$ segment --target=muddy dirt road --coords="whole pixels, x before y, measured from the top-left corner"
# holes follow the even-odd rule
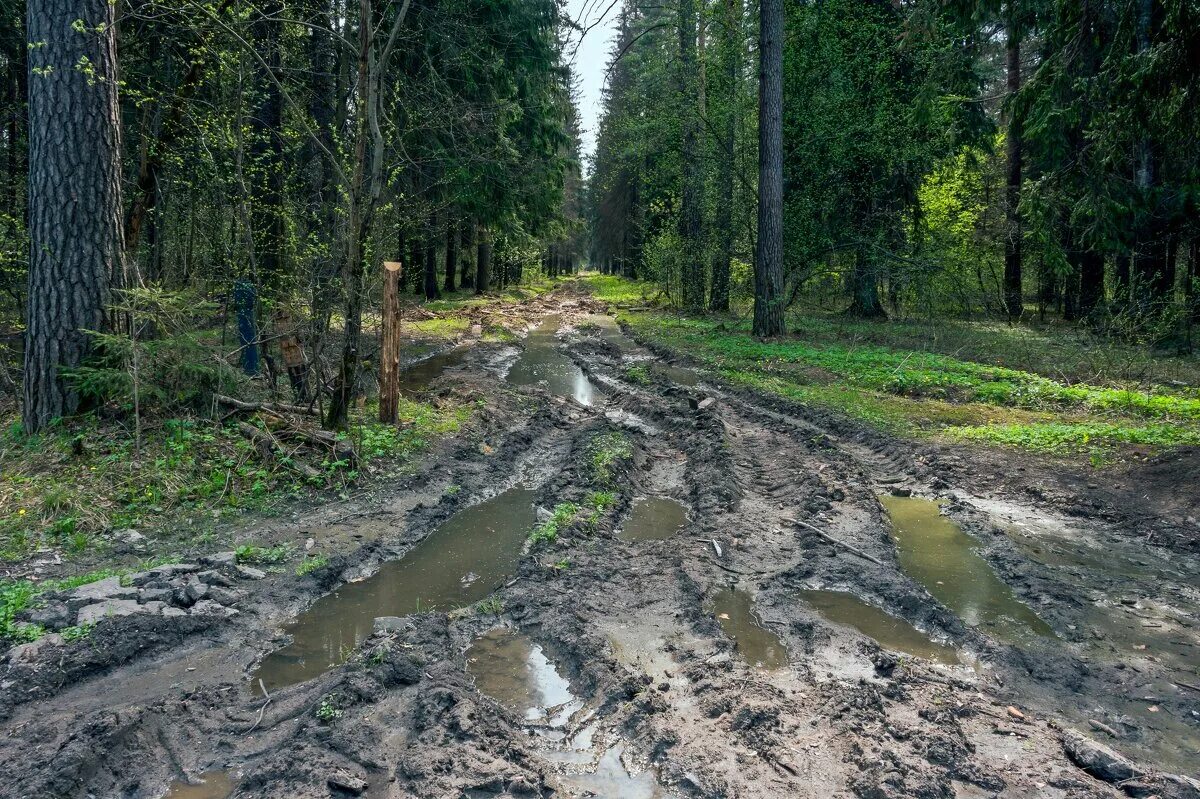
[[[537,323],[521,346],[479,344],[421,372],[421,389],[482,406],[476,427],[431,455],[421,472],[360,500],[263,526],[259,534],[327,552],[330,564],[303,577],[238,567],[226,553],[195,553],[193,560],[63,600],[75,612],[100,605],[93,634],[80,641],[47,640],[9,652],[1,677],[0,796],[7,797],[478,797],[1019,797],[1200,796],[1200,594],[1196,556],[1148,545],[1122,518],[1022,486],[1014,462],[993,459],[991,480],[966,450],[934,450],[854,428],[829,416],[732,389],[627,338],[594,302],[568,285],[524,309]]]

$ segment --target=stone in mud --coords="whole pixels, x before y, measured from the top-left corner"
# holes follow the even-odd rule
[[[196,576],[199,581],[210,586],[217,586],[230,587],[233,585],[233,581],[220,572],[211,569],[200,572]]]
[[[196,602],[190,611],[190,615],[213,616],[227,618],[238,615],[239,611],[233,608],[232,609],[210,599],[203,599]]]
[[[137,593],[136,588],[123,586],[119,577],[114,576],[81,586],[75,589],[67,595],[66,602],[67,608],[72,611],[76,611],[89,605],[110,600],[123,600],[136,599]]]
[[[223,605],[229,606],[236,605],[242,598],[241,594],[223,587],[215,585],[210,585],[207,592],[207,596],[212,600]]]
[[[1118,783],[1141,776],[1142,772],[1131,762],[1110,748],[1074,732],[1068,732],[1063,739],[1064,750],[1070,760],[1083,770],[1095,777],[1109,783]]]
[[[413,622],[407,618],[394,616],[383,616],[381,617],[376,617],[373,622],[373,628],[375,633],[400,632],[407,631],[413,629]]]
[[[232,551],[226,551],[203,556],[199,560],[202,565],[213,567],[235,566],[236,562],[236,553]]]
[[[59,634],[48,634],[35,641],[13,647],[8,653],[8,659],[10,663],[27,663],[35,661],[45,649],[64,644],[64,639]]]
[[[155,602],[170,603],[173,599],[174,590],[166,588],[146,588],[139,591],[138,598],[140,602],[146,603]]]
[[[167,580],[182,575],[198,571],[200,567],[196,564],[184,563],[165,564],[146,571],[130,575],[126,580],[133,586],[144,586],[156,581]]]
[[[188,601],[187,604],[192,605],[207,597],[211,588],[207,585],[198,581],[194,581],[188,583],[182,590]]]
[[[343,773],[328,776],[327,783],[331,789],[357,796],[363,794],[368,787],[367,781],[361,778]]]
[[[535,509],[535,517],[537,522],[545,522],[549,520],[553,517],[553,513],[545,507],[539,506]]]
[[[48,602],[44,607],[30,609],[21,613],[21,619],[47,629],[60,629],[71,624],[71,613],[63,602]]]
[[[234,571],[237,576],[244,579],[259,580],[266,577],[266,573],[259,569],[239,564],[234,566]]]
[[[167,618],[185,617],[189,614],[186,610],[168,605],[166,605],[160,610],[160,615]]]
[[[107,618],[126,616],[149,611],[134,599],[111,599],[94,604],[86,606],[79,610],[76,623],[81,626],[95,624]]]

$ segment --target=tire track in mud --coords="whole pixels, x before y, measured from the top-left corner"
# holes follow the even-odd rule
[[[498,591],[499,613],[422,613],[375,633],[348,663],[263,700],[242,683],[246,654],[224,654],[237,665],[183,690],[153,680],[154,664],[137,663],[101,679],[115,685],[139,673],[152,682],[142,691],[127,685],[112,703],[85,695],[104,691],[104,681],[29,707],[0,742],[0,789],[20,785],[23,796],[156,797],[180,769],[194,775],[217,766],[236,775],[237,797],[328,797],[335,782],[380,797],[582,796],[575,776],[620,747],[632,771],[652,767],[666,797],[1108,797],[1118,792],[1075,767],[1062,752],[1058,731],[1036,712],[1016,719],[989,675],[1020,668],[1002,657],[983,675],[896,656],[849,629],[828,623],[796,597],[799,589],[816,585],[849,589],[925,629],[995,656],[996,648],[900,573],[876,492],[908,464],[901,448],[881,441],[847,443],[848,430],[830,430],[707,384],[692,389],[658,376],[645,385],[627,380],[617,345],[601,336],[572,333],[565,349],[607,395],[603,404],[588,409],[524,388],[517,404],[537,403],[530,419],[509,428],[494,460],[469,456],[470,442],[439,462],[438,486],[457,480],[463,494],[426,505],[401,499],[406,532],[381,533],[299,591],[276,586],[265,605],[197,649],[269,648],[262,630],[342,582],[404,552],[473,495],[496,490],[526,465],[537,474],[539,504],[584,503],[595,489],[588,447],[596,435],[621,430],[633,444],[633,458],[614,474],[615,504],[591,523],[580,521],[522,560],[513,579]],[[558,730],[532,724],[479,692],[467,671],[464,652],[475,637],[499,625],[515,627],[542,646],[586,706]],[[769,672],[746,664],[709,607],[716,592],[732,584],[752,595],[758,618],[788,646],[790,667]],[[630,542],[616,538],[635,496],[674,496],[690,508],[686,527],[667,540]],[[879,567],[789,525],[788,518],[805,518],[880,559]],[[538,305],[571,321],[592,307],[571,297]],[[559,757],[570,739],[592,738],[587,765]],[[1163,797],[1188,795],[1157,784]]]

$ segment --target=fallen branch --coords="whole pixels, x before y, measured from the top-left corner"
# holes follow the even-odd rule
[[[1121,736],[1115,729],[1108,725],[1093,719],[1088,719],[1088,724],[1095,730],[1103,732],[1111,737],[1118,740]]]
[[[252,402],[247,402],[223,395],[217,394],[213,397],[219,404],[227,406],[241,412],[253,412],[264,411],[278,415],[285,412],[306,415],[317,415],[311,407],[280,403]]]
[[[838,539],[831,535],[808,523],[797,519],[788,519],[793,523],[803,527],[817,534],[825,540],[842,548],[879,566],[885,566],[882,562],[873,556],[854,546]]]
[[[265,458],[276,455],[280,452],[280,448],[274,437],[269,433],[246,422],[238,422],[237,429],[242,435],[257,445]],[[306,464],[298,462],[292,459],[286,459],[281,462],[287,467],[309,479],[322,479],[322,472]]]
[[[260,688],[265,698],[265,700],[258,713],[257,719],[254,723],[244,734],[248,734],[256,729],[262,721],[267,707],[271,703],[271,698],[261,677],[259,683]]]

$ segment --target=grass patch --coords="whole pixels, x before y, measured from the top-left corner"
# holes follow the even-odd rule
[[[280,563],[286,560],[290,554],[290,549],[285,543],[269,548],[251,544],[245,544],[235,548],[235,558],[238,563],[253,564],[267,564],[271,565]]]
[[[580,510],[578,505],[571,503],[562,503],[555,506],[550,518],[536,525],[528,536],[528,542],[532,548],[544,543],[552,543],[557,540],[560,530],[571,523]]]
[[[328,557],[323,554],[318,554],[307,557],[300,565],[296,571],[297,576],[302,577],[328,565]]]
[[[644,364],[638,364],[627,367],[624,371],[624,375],[629,381],[639,385],[649,385],[651,382],[651,375],[648,367]]]
[[[964,322],[865,322],[812,314],[789,319],[791,335],[766,341],[751,338],[748,318],[682,316],[654,306],[653,286],[609,276],[589,276],[582,279],[599,298],[638,308],[617,314],[639,337],[687,354],[729,381],[807,404],[826,407],[893,433],[936,436],[1020,447],[1041,452],[1067,454],[1132,445],[1165,448],[1195,443],[1200,433],[1200,361],[1194,358],[1158,358],[1139,348],[1087,339],[1078,331]],[[1192,386],[1165,383],[1182,377],[1194,381]]]
[[[633,452],[632,446],[628,438],[624,434],[617,432],[596,435],[589,444],[589,458],[593,481],[600,485],[608,486],[613,483],[616,468],[621,462],[631,460]]]

